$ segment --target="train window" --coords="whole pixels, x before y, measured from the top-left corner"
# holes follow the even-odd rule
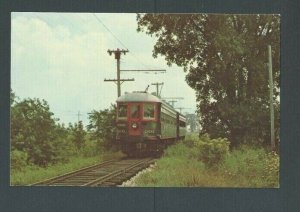
[[[139,115],[140,111],[139,113],[140,109],[140,106],[138,105],[131,105],[131,118],[139,118]]]
[[[119,105],[118,112],[118,118],[126,118],[127,116],[127,105]]]
[[[155,108],[155,105],[150,103],[145,103],[144,106],[144,118],[154,118],[155,114],[154,112]]]

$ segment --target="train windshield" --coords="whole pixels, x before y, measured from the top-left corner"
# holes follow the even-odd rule
[[[118,118],[127,118],[127,105],[119,105],[118,110]]]
[[[144,118],[154,118],[155,113],[154,112],[155,108],[154,104],[150,103],[145,103],[144,106]]]
[[[139,115],[140,111],[139,113],[140,109],[140,106],[138,105],[131,105],[131,118],[139,118]]]

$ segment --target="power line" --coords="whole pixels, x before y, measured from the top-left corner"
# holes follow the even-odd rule
[[[93,13],[94,16],[99,23],[101,23],[104,28],[119,42],[124,48],[129,49],[114,33],[103,23],[99,17],[98,17]],[[148,68],[150,67],[142,62],[141,61],[136,55],[131,52],[129,52],[139,63]]]
[[[149,66],[148,66],[139,60],[138,57],[137,57],[132,53],[130,51],[130,53],[138,62],[144,66],[144,67],[149,68]]]
[[[99,23],[101,23],[106,30],[111,33],[111,34],[124,48],[128,49],[124,43],[114,35],[110,29],[102,22],[100,18],[99,18],[93,13],[94,16]]]
[[[114,54],[117,61],[117,79],[104,79],[104,81],[109,82],[116,82],[117,84],[117,92],[118,97],[121,96],[121,84],[126,81],[134,81],[134,79],[121,79],[120,76],[120,60],[122,52],[124,55],[128,52],[129,52],[127,48],[127,50],[123,50],[118,49],[114,50],[108,50],[109,55],[110,55]]]
[[[128,47],[112,32],[103,22],[103,21],[93,13],[94,16],[99,23],[115,38],[124,48],[128,49]],[[150,66],[142,62],[134,53],[130,52],[130,53],[135,60],[139,63],[145,67],[149,68]],[[64,17],[64,16],[60,14],[58,15],[67,22],[64,23],[68,22],[70,27],[74,29],[72,30],[75,30],[75,27],[73,23],[71,23],[71,21]],[[54,25],[48,22],[50,21],[46,20],[39,15],[37,14],[31,14],[33,15],[41,20],[42,20],[52,27],[54,27]],[[78,27],[77,29],[82,33],[85,33]],[[79,18],[82,20],[80,16]]]

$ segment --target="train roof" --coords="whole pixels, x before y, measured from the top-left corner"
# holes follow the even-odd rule
[[[148,93],[144,92],[134,92],[132,93],[126,93],[118,98],[116,101],[119,102],[163,102],[158,97]]]

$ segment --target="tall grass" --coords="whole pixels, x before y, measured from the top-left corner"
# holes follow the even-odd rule
[[[249,148],[244,146],[243,148],[232,151],[224,160],[222,164],[219,165],[219,170],[225,177],[232,187],[279,187],[279,156],[275,153],[270,152],[268,153],[262,148]]]
[[[274,153],[268,153],[262,148],[256,148],[247,146],[234,150],[230,152],[216,151],[217,147],[213,144],[210,144],[214,150],[208,150],[211,159],[207,160],[207,158],[200,155],[206,153],[199,150],[199,146],[195,145],[204,141],[195,137],[190,137],[183,143],[179,143],[168,148],[163,156],[157,163],[153,171],[144,173],[136,180],[136,186],[149,186],[160,187],[164,186],[171,187],[252,187],[279,187],[279,156]],[[221,159],[212,155],[213,151],[216,154],[222,154]],[[223,146],[219,144],[220,149],[225,147]]]

